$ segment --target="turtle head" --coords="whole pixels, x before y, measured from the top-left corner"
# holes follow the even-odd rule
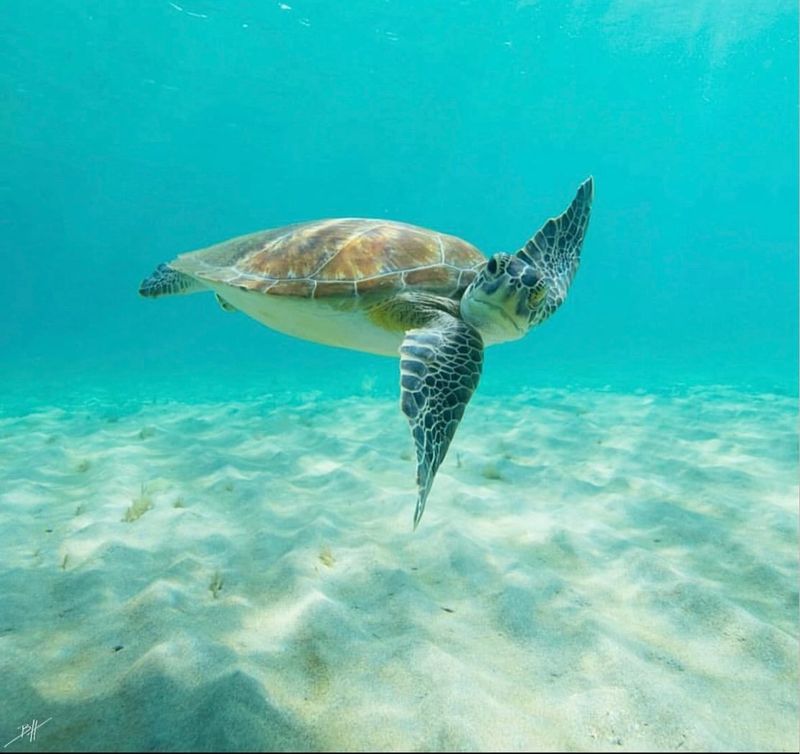
[[[540,321],[547,299],[547,286],[544,280],[531,265],[516,255],[498,252],[486,262],[465,292],[460,303],[461,316],[465,321],[478,329],[487,344],[518,339],[526,334],[532,325]]]
[[[581,250],[588,226],[594,191],[594,179],[590,177],[580,185],[572,202],[562,214],[546,221],[516,254],[497,253],[476,270],[476,276],[465,292],[459,305],[462,319],[479,330],[486,344],[517,339],[526,334],[530,328],[542,322],[555,312],[564,301],[579,266]]]

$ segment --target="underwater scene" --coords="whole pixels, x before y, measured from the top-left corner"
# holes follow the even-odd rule
[[[789,0],[6,0],[0,16],[0,741],[10,751],[798,751],[798,6]]]

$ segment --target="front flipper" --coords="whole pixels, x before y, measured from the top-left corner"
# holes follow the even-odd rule
[[[517,253],[517,257],[533,267],[547,285],[547,302],[537,323],[550,316],[563,302],[579,266],[581,249],[588,227],[594,193],[594,180],[590,176],[579,187],[571,204],[560,216],[549,219],[525,245]]]
[[[401,390],[401,407],[409,422],[416,447],[418,496],[414,517],[414,529],[420,521],[435,474],[444,458],[459,422],[480,378],[483,358],[483,341],[477,330],[456,317],[444,312],[437,312],[423,328],[408,330],[400,348]]]

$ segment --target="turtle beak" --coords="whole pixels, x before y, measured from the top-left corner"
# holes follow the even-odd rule
[[[494,286],[490,292],[481,287],[476,289],[474,295],[477,303],[488,310],[491,314],[491,318],[503,324],[505,329],[509,328],[515,333],[514,337],[518,337],[526,331],[519,325],[518,302],[518,297],[510,294],[514,293],[507,289],[497,291],[498,286]]]
[[[498,253],[491,258],[461,300],[461,312],[466,321],[478,328],[487,343],[492,343],[518,339],[527,333],[530,313],[527,302],[529,291],[520,278],[526,271],[527,265],[522,261],[508,254]]]

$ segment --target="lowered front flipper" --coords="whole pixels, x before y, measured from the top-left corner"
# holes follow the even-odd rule
[[[424,327],[408,330],[400,348],[401,392],[401,407],[409,422],[416,447],[418,496],[414,517],[414,529],[420,521],[435,474],[444,458],[466,406],[479,382],[483,358],[483,341],[477,330],[454,316],[445,312],[435,312]]]

